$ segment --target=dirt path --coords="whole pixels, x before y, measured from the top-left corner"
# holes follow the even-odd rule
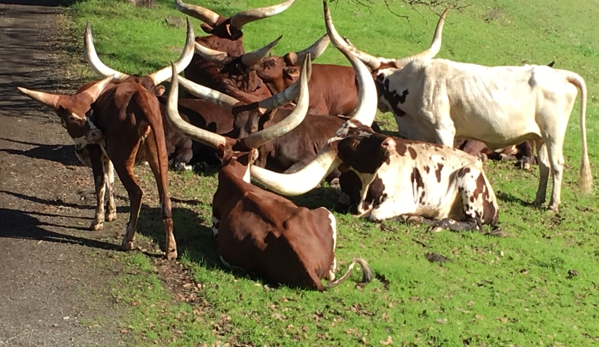
[[[59,8],[0,4],[0,346],[113,346],[122,344],[118,330],[119,310],[107,294],[107,284],[114,279],[118,269],[110,270],[110,253],[114,251],[116,242],[108,242],[113,235],[107,236],[110,231],[92,233],[87,230],[93,214],[93,183],[89,169],[80,166],[74,155],[70,139],[53,112],[18,93],[15,86],[58,92],[74,92],[80,81],[68,81],[63,77],[56,39]],[[124,230],[122,219],[108,230]]]

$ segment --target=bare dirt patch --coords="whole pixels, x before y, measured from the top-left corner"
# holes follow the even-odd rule
[[[93,181],[89,169],[81,166],[74,155],[70,139],[52,111],[19,94],[16,86],[61,93],[71,93],[80,85],[80,81],[64,78],[64,65],[61,61],[56,25],[60,8],[0,4],[0,127],[0,260],[0,346],[114,346],[122,344],[118,327],[121,314],[109,295],[108,286],[114,279],[118,269],[111,269],[110,260],[106,255],[118,248],[111,232],[95,233],[87,231],[94,209]],[[120,220],[111,227],[123,231],[125,220]]]

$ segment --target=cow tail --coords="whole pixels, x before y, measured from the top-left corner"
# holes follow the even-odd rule
[[[582,153],[580,175],[580,185],[583,193],[587,194],[591,194],[592,190],[592,183],[593,177],[590,168],[590,164],[588,155],[586,131],[586,110],[587,92],[586,85],[583,78],[577,74],[573,73],[567,76],[567,81],[573,84],[579,89],[581,94],[580,117],[580,121],[582,144]]]
[[[346,273],[341,277],[335,281],[330,283],[324,286],[326,290],[337,286],[349,278],[351,274],[352,270],[356,263],[357,263],[361,266],[363,275],[362,281],[359,283],[368,283],[373,279],[373,274],[367,262],[360,258],[354,258],[351,263]]]

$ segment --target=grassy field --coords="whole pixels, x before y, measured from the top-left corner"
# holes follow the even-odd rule
[[[445,346],[596,346],[599,342],[599,206],[595,196],[583,197],[577,185],[581,149],[577,102],[568,127],[565,147],[566,167],[560,215],[531,207],[538,180],[538,171],[526,172],[512,168],[513,163],[490,163],[486,170],[500,201],[500,225],[511,237],[495,238],[475,233],[426,233],[424,227],[391,223],[376,224],[346,215],[337,215],[339,232],[337,256],[342,269],[354,255],[367,259],[378,277],[372,284],[357,288],[353,282],[361,276],[356,273],[348,283],[324,294],[285,288],[270,288],[240,272],[229,270],[220,265],[210,227],[211,199],[217,185],[215,173],[201,175],[170,173],[171,194],[175,197],[175,231],[183,262],[195,280],[195,304],[177,300],[157,277],[150,259],[140,253],[119,254],[128,271],[114,286],[114,297],[131,309],[124,326],[134,345],[186,346],[219,345],[286,346],[350,346],[354,345]],[[599,94],[599,26],[594,25],[599,1],[566,2],[554,0],[479,0],[460,12],[450,11],[445,27],[442,50],[437,57],[489,65],[546,64],[555,60],[555,67],[575,71],[585,78],[589,92],[587,126],[592,167],[597,168]],[[168,64],[184,43],[184,27],[171,28],[164,22],[167,15],[183,17],[174,7],[173,1],[159,0],[156,9],[135,9],[125,1],[81,1],[68,8],[69,21],[64,24],[76,44],[64,48],[73,53],[74,62],[82,62],[81,38],[86,21],[90,19],[98,52],[106,64],[125,73],[145,74]],[[367,7],[340,0],[331,4],[332,13],[337,29],[361,49],[378,56],[399,57],[423,50],[430,43],[437,16],[425,7],[414,11],[398,2],[391,2],[394,12],[411,17],[411,24],[387,11],[381,0]],[[298,0],[287,12],[273,18],[249,24],[244,29],[246,50],[257,48],[284,34],[274,54],[303,49],[325,33],[321,1]],[[230,1],[206,0],[201,3],[227,17],[244,8],[273,4],[268,0]],[[294,200],[302,206],[332,208],[339,193],[329,188],[320,188]],[[158,214],[144,208],[140,220],[139,233],[159,243],[164,239]],[[332,46],[317,62],[349,64]],[[444,263],[430,263],[424,253],[440,253],[451,260]],[[91,72],[74,64],[74,71],[91,79]],[[147,169],[144,174],[145,191],[153,189]],[[196,35],[203,35],[198,21],[194,20]],[[156,197],[146,203],[156,205]]]

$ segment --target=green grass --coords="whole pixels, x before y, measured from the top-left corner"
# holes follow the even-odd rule
[[[174,300],[152,269],[151,260],[138,252],[123,256],[125,274],[115,286],[113,295],[131,310],[125,326],[135,345],[188,346],[214,345],[321,346],[379,345],[424,346],[524,346],[541,345],[596,346],[599,338],[599,246],[599,207],[595,196],[581,197],[577,184],[580,156],[580,136],[577,103],[567,131],[565,148],[566,166],[560,215],[530,207],[538,181],[538,173],[513,170],[510,163],[489,163],[487,173],[499,198],[501,228],[512,236],[500,239],[473,233],[426,233],[424,227],[389,222],[376,224],[346,215],[338,215],[339,235],[337,256],[342,269],[354,255],[367,259],[378,277],[372,284],[358,288],[353,285],[360,275],[354,274],[351,281],[324,294],[287,288],[272,289],[238,271],[231,271],[220,265],[210,227],[211,199],[218,183],[214,173],[201,176],[171,173],[171,193],[176,199],[174,206],[175,231],[183,264],[188,267],[201,289],[196,293],[200,299],[191,304]],[[490,65],[546,64],[555,59],[557,68],[573,70],[585,78],[588,87],[587,130],[592,167],[597,167],[599,71],[599,26],[595,25],[597,1],[564,2],[555,0],[503,1],[480,0],[463,10],[449,12],[439,58]],[[169,28],[164,21],[166,15],[180,16],[171,1],[159,0],[156,9],[134,9],[124,1],[82,1],[70,7],[71,31],[80,37],[87,19],[91,21],[98,53],[108,66],[127,73],[145,74],[167,65],[184,43],[184,28]],[[411,23],[390,13],[380,2],[365,8],[350,1],[337,1],[330,7],[337,29],[361,49],[378,56],[398,57],[421,51],[429,45],[437,18],[430,10],[419,8],[421,15],[398,2],[391,3],[395,12],[411,16]],[[279,16],[251,24],[244,28],[246,50],[258,48],[284,33],[275,54],[304,49],[325,32],[320,1],[301,1]],[[157,208],[143,208],[139,232],[160,243],[164,238]],[[295,200],[301,206],[333,208],[338,192],[321,187]],[[224,2],[212,0],[201,3],[226,16],[245,8],[273,4],[265,0]],[[348,65],[343,57],[331,46],[317,62]],[[424,253],[435,252],[452,259],[442,264],[427,262]],[[147,191],[153,186],[147,171],[143,180]],[[145,203],[156,206],[155,197],[147,193]],[[193,20],[196,35],[203,35],[197,21]],[[571,277],[568,270],[576,270],[579,275]]]

